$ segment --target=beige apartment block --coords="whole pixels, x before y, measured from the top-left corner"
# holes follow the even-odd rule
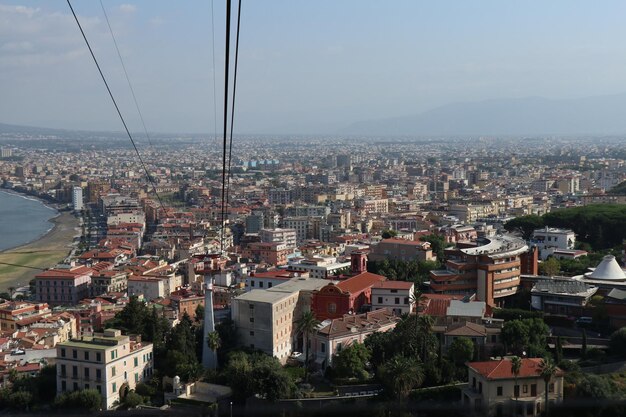
[[[139,337],[121,335],[121,330],[107,329],[103,333],[88,337],[77,338],[57,345],[56,365],[57,369],[57,393],[86,389],[97,389],[103,397],[102,409],[109,409],[122,399],[127,391],[134,389],[138,383],[150,378],[153,372],[153,347],[151,343],[142,343]]]

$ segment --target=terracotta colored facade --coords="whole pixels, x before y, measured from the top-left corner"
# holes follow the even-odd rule
[[[365,304],[371,304],[371,291],[373,285],[387,279],[383,276],[367,272],[363,272],[345,280],[337,284],[330,283],[319,290],[313,292],[311,308],[317,319],[322,321],[328,319],[340,318],[347,314],[354,314],[359,313]]]

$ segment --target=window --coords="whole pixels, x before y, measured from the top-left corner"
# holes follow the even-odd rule
[[[378,297],[378,304],[382,304],[383,303],[383,299],[382,297]]]
[[[86,367],[85,369],[84,367],[84,376],[87,380],[90,376],[90,369]]]
[[[525,384],[523,386],[523,393],[526,394],[528,393],[528,386],[529,385]]]
[[[259,283],[259,287],[262,288],[264,287],[264,284],[261,280]]]
[[[323,342],[321,342],[320,348],[322,353],[325,353],[326,349],[325,343]]]
[[[503,388],[502,386],[498,386],[497,389],[497,396],[502,396],[503,394]]]
[[[330,313],[336,313],[336,309],[337,307],[335,303],[329,303],[327,306],[327,312]]]
[[[110,354],[112,360],[117,358],[117,350],[112,350],[111,352],[111,356]]]
[[[474,376],[472,379],[472,387],[475,388],[476,386],[476,379]]]
[[[66,376],[66,365],[61,365],[61,376],[64,377]]]
[[[342,349],[342,344],[340,341],[338,344],[337,342],[336,348],[337,352],[340,352]]]
[[[72,352],[72,355],[73,359],[77,359],[78,355],[77,349],[76,351],[75,348]]]
[[[520,386],[518,385],[514,385],[514,395],[515,397],[519,397],[519,390]]]
[[[554,383],[550,383],[549,386],[549,393],[554,393]]]
[[[101,379],[101,371],[100,369],[96,369],[96,379],[99,380]]]
[[[391,289],[390,292],[392,293],[396,293],[399,291],[396,289]]]
[[[250,317],[249,320],[251,323],[254,323],[254,317]]]
[[[136,383],[140,382],[139,381],[139,374],[137,373],[134,374],[135,382]]]
[[[73,384],[73,390],[76,391],[79,389],[78,384],[79,383],[75,382]]]
[[[101,354],[102,353],[98,352],[96,354],[96,360],[97,362],[101,362],[102,358],[101,359]]]
[[[116,376],[116,368],[114,365],[111,369],[111,374],[113,377]]]
[[[73,371],[72,374],[74,378],[75,376],[75,379],[78,375],[78,368],[77,366],[73,366],[72,371]]]
[[[250,336],[254,336],[255,332],[254,334],[254,331],[250,331],[249,334]]]
[[[84,354],[84,358],[87,362],[88,361],[90,360],[89,355],[90,357],[89,352],[90,351],[85,351]]]
[[[482,382],[479,382],[478,391],[480,393],[482,393]]]
[[[112,383],[112,393],[116,393],[117,389],[117,385],[114,381],[114,383]]]
[[[66,391],[67,390],[67,386],[66,381],[62,380],[64,381],[61,381],[61,389],[62,391]]]
[[[101,387],[102,386],[98,385],[97,384],[96,389],[100,394],[101,392]]]
[[[90,388],[89,384],[85,384],[84,389],[89,389]]]
[[[394,301],[396,305],[400,304],[400,299],[399,297],[395,297],[395,300]]]
[[[250,286],[253,287],[255,287],[255,281],[250,280],[252,281],[250,281]]]
[[[410,301],[409,297],[405,297],[404,300],[404,304],[408,305],[409,303],[410,305]]]
[[[136,368],[139,364],[138,361],[138,357],[135,357],[134,360],[134,365]]]
[[[66,351],[63,347],[61,350],[61,357],[66,357]]]
[[[254,304],[249,304],[249,309],[252,309],[250,310],[254,309]]]

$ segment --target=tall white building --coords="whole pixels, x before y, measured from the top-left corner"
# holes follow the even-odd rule
[[[74,187],[72,193],[72,201],[73,209],[74,211],[78,211],[82,210],[84,206],[83,203],[83,192],[81,187]]]

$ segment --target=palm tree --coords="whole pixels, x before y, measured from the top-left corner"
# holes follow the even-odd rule
[[[549,389],[549,384],[551,380],[556,373],[558,368],[557,368],[552,359],[548,358],[544,358],[540,363],[541,377],[543,378],[545,385],[545,414],[547,417],[548,413]]]
[[[217,351],[221,346],[221,339],[218,332],[216,331],[212,331],[207,334],[207,344],[209,348],[217,354],[217,352]],[[218,365],[217,362],[217,355],[216,356],[215,364],[215,368],[216,370]]]
[[[521,369],[522,363],[522,359],[518,356],[513,356],[511,359],[511,372],[513,373],[515,381],[514,391],[515,399],[515,408],[517,408],[517,402],[519,394],[519,392],[518,377]]]
[[[415,313],[417,314],[418,312],[419,304],[419,300],[420,300],[422,295],[422,291],[417,288],[414,288],[414,289],[411,295],[410,294],[410,299],[411,303],[415,304]]]
[[[408,396],[411,390],[421,385],[424,379],[424,372],[422,367],[416,359],[403,356],[397,355],[379,368],[379,374],[382,381],[393,397],[402,399]]]
[[[306,351],[305,356],[305,380],[308,380],[309,356],[310,340],[310,335],[315,331],[320,324],[320,320],[319,322],[312,311],[305,311],[300,318],[296,321],[297,329],[298,333],[302,333],[303,337],[303,341],[305,346]]]
[[[426,362],[428,358],[427,357],[427,345],[428,339],[431,334],[434,323],[433,317],[427,315],[423,315],[418,317],[418,327],[419,329],[418,338],[421,333],[421,356],[422,362]]]

